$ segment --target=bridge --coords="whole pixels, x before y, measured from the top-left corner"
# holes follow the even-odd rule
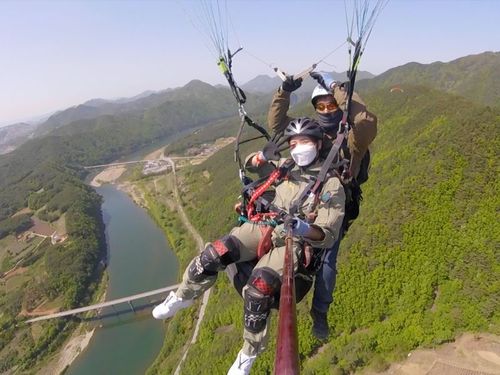
[[[113,306],[124,303],[128,303],[132,311],[135,311],[133,306],[132,301],[148,297],[165,293],[174,290],[178,288],[180,284],[176,284],[171,286],[150,291],[137,294],[131,296],[125,297],[88,306],[65,311],[42,316],[26,320],[26,323],[33,323],[45,320],[64,317],[67,316],[74,315],[107,307]]]

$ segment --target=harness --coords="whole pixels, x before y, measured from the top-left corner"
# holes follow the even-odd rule
[[[275,226],[278,224],[276,219],[284,220],[288,213],[274,205],[263,194],[275,183],[279,184],[280,183],[287,178],[289,171],[295,166],[295,162],[291,159],[287,159],[281,166],[277,168],[268,176],[260,179],[245,186],[242,191],[243,203],[242,215],[243,215],[250,221],[258,224],[271,225]]]
[[[292,159],[287,159],[281,166],[277,168],[268,176],[260,179],[246,186],[243,190],[242,195],[244,204],[240,214],[240,222],[249,222],[259,226],[262,235],[259,241],[257,252],[258,260],[272,248],[272,234],[276,225],[292,217],[292,213],[293,209],[288,212],[276,206],[264,195],[273,184],[278,184],[287,179],[289,173],[296,164]],[[302,242],[301,245],[303,249],[302,256],[299,262],[299,269],[298,273],[306,277],[315,273],[321,264],[323,253],[314,249],[306,242]],[[318,197],[321,189],[318,189],[314,198],[310,205],[306,208],[306,212],[313,212],[319,199]],[[309,185],[316,183],[317,179],[311,175]],[[296,205],[301,200],[300,198],[291,205]],[[297,211],[300,207],[298,204]]]

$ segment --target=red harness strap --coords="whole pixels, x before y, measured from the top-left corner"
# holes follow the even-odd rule
[[[272,245],[272,239],[271,239],[274,228],[273,226],[268,225],[266,226],[261,226],[260,228],[261,232],[261,236],[257,249],[257,258],[259,259],[266,254],[271,249]]]
[[[281,173],[282,173],[280,169],[275,169],[270,175],[266,181],[254,191],[247,205],[248,211],[248,219],[252,221],[257,221],[262,220],[263,216],[271,217],[271,215],[265,214],[254,214],[255,207],[254,203],[277,179],[281,177]]]

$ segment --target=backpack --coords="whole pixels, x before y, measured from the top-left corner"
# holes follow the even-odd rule
[[[346,197],[345,210],[345,214],[342,226],[345,235],[354,220],[359,216],[360,208],[360,204],[363,198],[362,195],[362,190],[360,185],[364,183],[368,180],[368,173],[370,162],[370,153],[368,149],[361,162],[359,172],[355,179],[353,179],[348,183],[343,185],[344,187]]]

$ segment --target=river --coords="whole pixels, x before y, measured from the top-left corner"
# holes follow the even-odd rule
[[[169,247],[164,234],[143,209],[135,205],[128,196],[111,185],[106,185],[95,189],[104,199],[102,208],[106,229],[106,236],[108,248],[108,268],[109,280],[106,299],[110,300],[174,284],[177,282],[178,268],[177,259]],[[97,322],[98,326],[87,348],[75,361],[65,374],[71,375],[129,374],[134,375],[143,374],[160,351],[164,337],[163,322],[152,319],[149,308],[136,314],[131,312],[117,316],[106,318]],[[118,306],[116,310],[127,310],[128,304]]]

